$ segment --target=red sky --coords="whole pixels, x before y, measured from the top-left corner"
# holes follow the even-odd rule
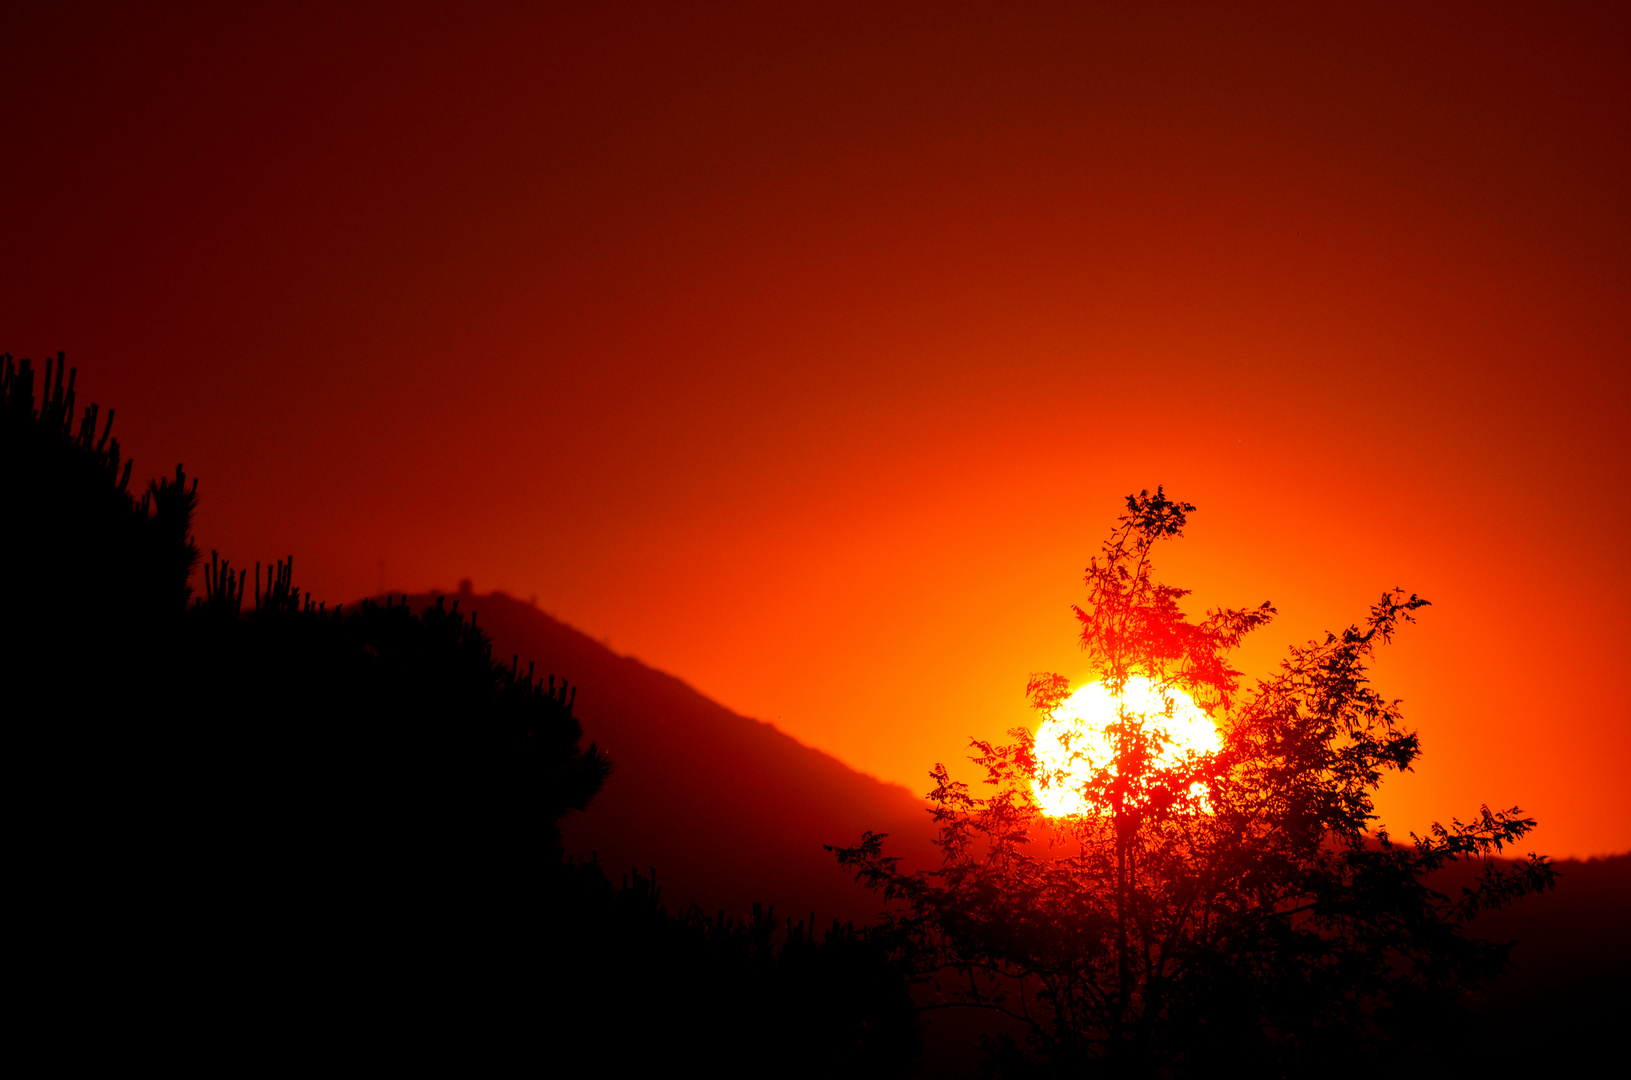
[[[201,544],[239,561],[294,553],[299,578],[327,599],[457,584],[507,590],[860,768],[923,790],[927,767],[1028,718],[1022,689],[1031,670],[1082,675],[1071,614],[1084,566],[1129,491],[1159,483],[1201,509],[1163,566],[1203,604],[1275,601],[1283,615],[1241,659],[1262,671],[1288,643],[1358,619],[1383,588],[1402,584],[1436,605],[1385,656],[1377,675],[1424,737],[1418,772],[1386,785],[1381,806],[1395,830],[1516,802],[1541,820],[1537,845],[1558,856],[1631,849],[1627,502],[1631,436],[1631,13],[1624,5],[1369,5],[1348,14],[1135,5],[808,5],[557,5],[546,15],[500,5],[282,6],[277,16],[171,6],[149,13],[55,4],[9,5],[0,17],[0,349],[37,358],[64,348],[147,476],[183,462],[202,479]]]

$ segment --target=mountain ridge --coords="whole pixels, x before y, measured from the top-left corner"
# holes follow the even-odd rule
[[[575,708],[586,742],[594,742],[613,759],[613,774],[589,808],[561,822],[568,852],[579,859],[597,859],[614,880],[629,872],[654,873],[670,906],[696,904],[705,911],[741,915],[757,902],[776,905],[781,913],[870,922],[880,907],[879,899],[853,882],[823,845],[853,845],[867,829],[890,834],[890,846],[914,863],[931,857],[933,829],[925,802],[900,785],[873,777],[759,719],[743,716],[709,698],[679,677],[625,655],[528,603],[501,592],[476,593],[462,582],[459,592],[432,591],[406,597],[414,608],[455,601],[492,639],[495,654],[567,680],[578,689]]]

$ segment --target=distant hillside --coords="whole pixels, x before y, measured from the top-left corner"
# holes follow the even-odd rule
[[[1509,1066],[1516,1062],[1589,1060],[1592,1046],[1608,1049],[1624,1028],[1626,1011],[1631,1002],[1631,853],[1610,857],[1558,862],[1558,883],[1552,892],[1522,899],[1509,908],[1481,914],[1473,923],[1473,933],[1491,940],[1514,943],[1509,972],[1482,994],[1475,1009],[1482,1022],[1482,1039]],[[1441,890],[1454,893],[1445,883],[1436,883]]]
[[[903,853],[928,854],[932,829],[925,803],[904,788],[869,777],[763,723],[731,712],[672,676],[615,653],[593,639],[533,607],[504,594],[448,594],[493,637],[495,656],[519,655],[520,662],[567,679],[578,688],[575,711],[589,740],[611,755],[615,771],[587,812],[569,815],[562,825],[568,852],[584,857],[596,853],[614,881],[629,870],[655,867],[669,905],[694,901],[708,911],[743,912],[754,900],[776,904],[778,913],[871,920],[880,903],[848,878],[821,845],[854,843],[865,829],[888,832]],[[414,607],[435,603],[432,594],[409,598]]]

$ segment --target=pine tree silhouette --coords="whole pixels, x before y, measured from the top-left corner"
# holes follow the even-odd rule
[[[559,820],[589,804],[612,770],[573,716],[577,687],[493,655],[490,639],[452,603],[411,611],[404,600],[332,609],[295,585],[293,557],[237,568],[212,550],[196,599],[188,581],[200,558],[190,532],[199,494],[182,470],[131,495],[131,464],[94,403],[73,426],[75,379],[58,354],[36,400],[33,365],[4,356],[0,379],[0,490],[15,524],[2,532],[9,619],[20,646],[4,654],[13,818],[18,824],[18,975],[30,989],[31,1021],[64,1060],[155,1057],[192,1066],[304,1065],[314,1059],[469,1069],[513,1060],[564,1069],[617,1057],[650,1065],[703,1064],[718,1073],[901,1075],[918,1049],[916,1015],[902,975],[868,933],[834,923],[817,942],[813,917],[796,925],[759,906],[748,920],[665,910],[653,873],[613,888],[599,867],[563,858]]]

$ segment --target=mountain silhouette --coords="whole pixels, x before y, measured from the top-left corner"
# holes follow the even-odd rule
[[[1557,861],[1558,880],[1553,891],[1520,899],[1509,907],[1481,913],[1472,921],[1471,932],[1493,941],[1514,942],[1508,971],[1491,985],[1479,989],[1472,1006],[1478,1026],[1467,1035],[1483,1044],[1481,1056],[1501,1071],[1527,1066],[1586,1065],[1601,1056],[1620,1053],[1617,1038],[1631,1003],[1631,925],[1624,915],[1631,910],[1631,853],[1615,856]],[[1429,881],[1434,888],[1452,894],[1470,881],[1475,868],[1463,864]]]
[[[775,905],[779,914],[871,922],[880,900],[854,883],[822,845],[853,844],[866,828],[890,833],[892,847],[910,859],[928,857],[933,829],[924,802],[901,786],[878,781],[760,721],[736,714],[674,677],[612,650],[540,610],[502,593],[474,594],[464,585],[459,593],[409,596],[411,607],[433,606],[438,596],[457,601],[492,638],[494,654],[567,679],[576,687],[575,712],[583,726],[585,742],[596,743],[613,760],[613,773],[587,811],[569,815],[561,824],[566,851],[580,858],[597,857],[614,882],[629,871],[654,872],[670,910],[690,903],[737,916],[757,901]]]

